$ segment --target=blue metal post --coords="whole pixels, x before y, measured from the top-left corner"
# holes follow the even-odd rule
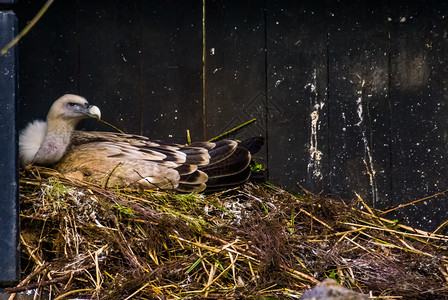
[[[0,286],[17,281],[20,274],[18,245],[19,247],[19,224],[18,217],[19,213],[18,190],[18,170],[17,147],[17,130],[16,125],[17,107],[16,103],[17,83],[17,45],[9,50],[7,54],[0,56]],[[0,11],[0,48],[2,48],[15,37],[17,30],[17,18],[12,10]],[[13,3],[10,0],[6,3]],[[4,0],[0,2],[5,3]]]

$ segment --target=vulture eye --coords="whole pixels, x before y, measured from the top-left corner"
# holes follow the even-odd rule
[[[70,102],[67,104],[71,107],[77,106],[76,105],[76,103]]]

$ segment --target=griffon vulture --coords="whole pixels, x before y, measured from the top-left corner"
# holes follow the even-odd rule
[[[174,190],[183,192],[202,191],[212,191],[239,185],[247,181],[250,175],[249,163],[251,158],[249,151],[241,147],[233,140],[223,140],[216,142],[202,142],[185,145],[172,144],[151,140],[144,136],[106,132],[92,132],[75,130],[75,126],[84,118],[95,118],[100,119],[101,115],[99,108],[90,104],[83,98],[77,95],[67,94],[55,101],[49,111],[46,122],[38,120],[31,122],[19,135],[19,149],[21,164],[26,165],[32,163],[53,167],[63,174],[107,187],[126,187],[152,189]]]

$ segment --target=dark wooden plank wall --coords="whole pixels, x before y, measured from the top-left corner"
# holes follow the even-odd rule
[[[349,6],[335,2],[329,5],[329,28],[328,32],[329,58],[329,135],[331,175],[331,186],[333,192],[345,198],[355,191],[363,197],[368,199],[377,208],[378,201],[387,202],[390,191],[390,187],[387,182],[390,165],[389,158],[389,119],[390,115],[387,103],[388,79],[388,56],[387,13],[385,1],[358,1]],[[360,176],[352,176],[355,169]]]
[[[186,142],[186,129],[190,130],[193,141],[203,140],[202,97],[202,1],[198,0],[184,1],[171,1],[142,1],[141,29],[142,39],[142,59],[141,63],[142,75],[142,101],[143,105],[142,116],[142,127],[141,131],[144,135],[174,142]]]
[[[265,17],[263,1],[246,1],[231,0],[227,1],[206,1],[206,27],[205,35],[206,39],[205,74],[205,115],[206,121],[205,138],[210,139],[239,125],[253,118],[257,119],[256,123],[229,137],[242,139],[252,136],[266,136],[266,86]],[[262,149],[257,155],[259,163],[266,165],[266,150]]]
[[[20,43],[20,74],[21,126],[33,118],[44,117],[51,102],[66,92],[81,94],[102,108],[104,118],[125,131],[171,141],[185,142],[186,129],[190,130],[193,140],[208,139],[256,116],[257,122],[232,136],[242,139],[254,135],[265,136],[268,142],[257,158],[268,168],[270,180],[297,191],[296,182],[314,192],[325,192],[350,200],[357,193],[374,207],[383,208],[428,196],[448,188],[447,121],[447,38],[448,6],[445,2],[405,1],[290,1],[286,0],[206,1],[205,28],[202,22],[203,1],[105,1],[70,0],[55,2],[43,18]],[[447,197],[442,196],[398,211],[392,217],[408,216],[416,226],[432,230],[448,217]],[[15,7],[22,28],[33,16],[45,1],[21,0]],[[82,123],[83,128],[107,130],[105,126],[91,121]],[[203,30],[206,43],[203,49]]]
[[[421,198],[447,188],[448,156],[448,121],[447,117],[448,109],[448,73],[448,45],[447,41],[448,27],[448,3],[444,1],[430,4],[418,1],[391,3],[390,26],[391,43],[390,54],[390,103],[392,112],[391,123],[391,154],[392,166],[391,171],[392,197],[395,204],[399,198],[403,203]],[[447,219],[448,209],[448,198],[444,196],[428,201],[424,201],[417,206],[407,207],[399,212],[413,220],[421,220],[422,226],[433,228],[440,224],[440,221]]]
[[[288,1],[268,1],[266,11],[267,69],[268,120],[267,124],[269,172],[271,178],[293,190],[297,189],[296,182],[313,191],[330,191],[328,132],[328,102],[327,91],[328,87],[327,22],[325,6],[327,4],[323,1],[303,1],[292,4]]]

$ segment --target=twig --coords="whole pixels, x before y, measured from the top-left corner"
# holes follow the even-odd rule
[[[438,240],[446,242],[448,241],[448,237],[430,235],[430,233],[427,233],[428,235],[416,233],[405,232],[401,232],[396,230],[385,228],[380,228],[375,226],[363,225],[348,222],[344,222],[340,224],[350,225],[349,226],[363,227],[376,230],[389,232],[394,233],[408,237],[413,237],[413,238],[417,237]]]
[[[330,226],[324,222],[320,220],[314,216],[312,214],[301,208],[300,211],[304,213],[321,224],[324,225],[324,226],[332,231],[334,231],[334,229]]]
[[[429,237],[440,239],[442,239],[448,238],[444,235],[442,235],[424,231],[419,229],[413,228],[413,227],[401,224],[398,224],[394,221],[381,217],[379,217],[379,220],[388,224],[394,225],[395,227],[420,234],[421,236],[426,238]],[[371,215],[363,211],[358,211],[362,214],[370,216]]]
[[[187,128],[186,133],[186,137],[188,146],[189,145],[191,144],[191,139],[190,132]]]
[[[20,238],[22,243],[25,247],[31,258],[32,257],[35,261],[39,266],[41,266],[45,264],[35,255],[33,250],[31,250],[29,245],[24,238],[22,234],[20,234]]]
[[[138,293],[144,289],[148,286],[149,286],[149,283],[147,283],[145,284],[133,293],[123,300],[128,300],[130,299]]]
[[[15,293],[33,289],[40,287],[48,286],[51,285],[62,282],[69,279],[72,275],[71,271],[70,273],[47,281],[43,281],[22,286],[18,286],[9,288],[5,288],[5,291],[9,293]],[[84,271],[84,269],[80,270],[77,270],[73,271],[73,273],[77,273],[76,274],[80,273]]]
[[[209,296],[208,295],[208,293],[207,289],[215,280],[214,281],[214,276],[218,267],[218,263],[216,261],[210,268],[210,270],[208,280],[206,285],[202,291],[206,291],[205,293],[205,297]]]
[[[230,134],[231,133],[240,129],[256,121],[256,118],[254,118],[250,120],[227,131],[213,138],[208,140],[210,142],[217,140],[225,136]]]
[[[119,133],[124,134],[126,133],[122,131],[122,130],[115,126],[107,122],[102,119],[99,119],[97,120],[105,124],[119,132]]]
[[[41,271],[49,266],[49,264],[50,263],[46,262],[45,263],[41,265],[37,268],[16,286],[16,287],[20,287],[25,285],[32,279],[41,272]],[[15,297],[16,293],[12,293],[9,298],[8,300],[13,300]]]
[[[53,300],[58,300],[63,299],[68,296],[72,294],[82,292],[87,292],[95,290],[93,289],[89,289],[85,288],[87,289],[80,289],[68,291],[68,292],[61,295],[60,295]]]
[[[392,211],[403,208],[404,207],[415,204],[422,201],[437,197],[438,196],[446,194],[448,191],[448,189],[447,189],[443,191],[430,196],[429,196],[415,200],[405,204],[402,204],[398,206],[385,211],[382,211],[381,214],[383,215]]]
[[[8,51],[11,48],[18,43],[20,39],[28,33],[28,32],[37,22],[43,15],[47,10],[53,2],[55,0],[47,0],[47,1],[44,5],[39,11],[36,15],[27,25],[18,35],[1,50],[0,55],[5,55]]]
[[[308,280],[316,284],[320,282],[321,281],[319,281],[313,277],[291,268],[280,263],[279,267],[284,270],[297,277],[303,278]],[[257,255],[253,252],[243,249],[236,245],[231,246],[240,251],[241,251],[240,255],[244,256],[253,260],[257,262],[259,262],[260,261],[246,254],[243,253],[248,253],[254,256],[256,256]],[[222,243],[227,243],[226,241],[210,235],[206,235],[207,237],[208,238],[216,240],[221,242]],[[232,249],[232,253],[238,254],[238,252]],[[225,249],[229,252],[231,250]]]
[[[444,222],[435,229],[432,233],[435,234],[443,228],[448,225],[448,220]]]

